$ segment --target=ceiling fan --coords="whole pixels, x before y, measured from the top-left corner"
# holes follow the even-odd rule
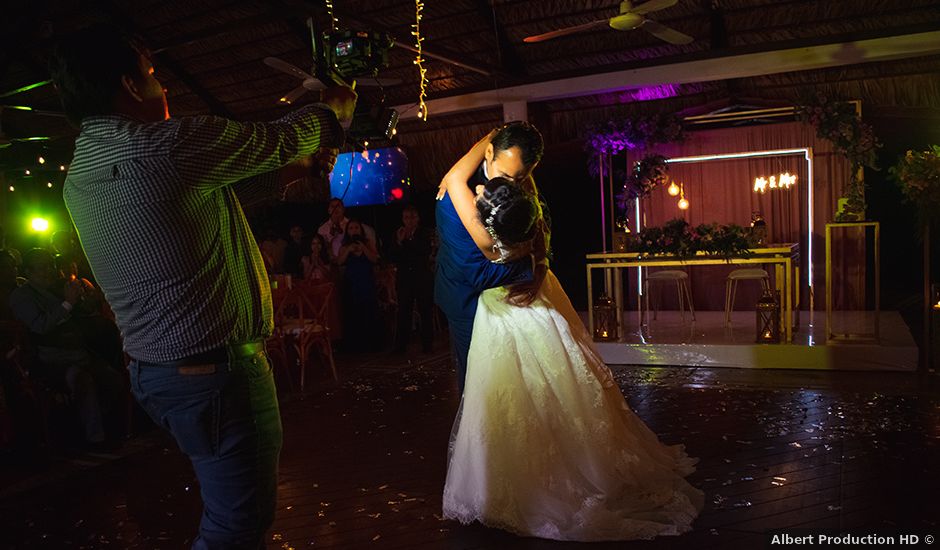
[[[308,91],[317,91],[325,89],[327,85],[319,78],[277,57],[267,57],[262,61],[271,68],[292,76],[301,80],[301,84],[280,98],[279,103],[291,104]],[[316,62],[325,63],[325,52],[317,37],[317,31],[312,18],[308,18],[307,23],[311,37],[311,43],[315,64],[311,72],[317,73]],[[366,87],[375,86],[380,87],[402,83],[399,79],[382,78],[366,76],[364,80],[358,80],[355,84]],[[340,77],[334,72],[334,78]]]
[[[295,77],[301,80],[301,84],[280,98],[278,102],[290,104],[295,101],[308,91],[317,91],[325,89],[327,87],[320,79],[277,57],[267,57],[262,61],[270,67],[277,70]],[[362,87],[379,87],[398,84],[402,82],[398,79],[371,77],[373,78],[366,77],[366,80],[357,80],[356,85]]]
[[[65,117],[64,113],[34,109],[29,107],[13,105],[0,105],[0,149],[6,148],[10,146],[15,142],[48,141],[56,138],[47,136],[14,137],[8,137],[3,133],[2,124],[2,114],[4,109],[11,109],[32,112],[32,113],[46,116]]]
[[[692,37],[645,17],[645,14],[667,8],[677,4],[679,0],[651,0],[635,7],[629,0],[620,2],[620,13],[612,18],[599,20],[584,24],[556,30],[545,33],[524,38],[524,42],[529,43],[541,42],[555,38],[606,26],[622,31],[641,29],[664,41],[678,45],[687,44],[693,41]]]

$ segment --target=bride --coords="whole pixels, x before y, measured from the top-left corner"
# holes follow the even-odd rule
[[[644,539],[687,532],[701,509],[705,498],[683,478],[693,472],[696,460],[687,456],[682,445],[665,446],[629,407],[571,303],[546,263],[548,236],[531,178],[519,185],[498,177],[472,191],[466,184],[482,160],[490,136],[485,137],[451,168],[441,184],[441,194],[448,192],[460,218],[477,245],[491,261],[501,262],[528,255],[533,256],[533,283],[485,290],[480,297],[473,327],[465,389],[451,437],[442,515],[465,524],[476,521],[521,535],[559,540],[594,541]]]

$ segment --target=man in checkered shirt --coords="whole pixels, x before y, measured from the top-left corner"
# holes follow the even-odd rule
[[[82,128],[64,188],[65,201],[95,276],[114,311],[129,355],[131,383],[135,396],[154,421],[170,431],[191,460],[200,483],[205,510],[193,549],[264,548],[264,535],[274,518],[277,466],[282,434],[274,382],[262,341],[273,329],[271,297],[264,264],[236,195],[283,192],[277,170],[325,148],[338,148],[344,139],[340,120],[351,120],[357,94],[347,87],[324,91],[321,103],[307,106],[269,123],[242,123],[211,116],[169,118],[165,94],[145,50],[113,28],[97,26],[63,41],[53,52],[50,67],[67,115]]]

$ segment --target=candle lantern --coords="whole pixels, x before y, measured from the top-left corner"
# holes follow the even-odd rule
[[[628,247],[628,234],[625,232],[614,232],[614,236],[615,252],[622,253],[626,252]]]
[[[751,229],[751,240],[755,246],[763,246],[765,243],[767,231],[767,224],[760,212],[755,212],[752,214]]]
[[[629,221],[627,217],[623,216],[618,219],[615,223],[615,230],[613,234],[614,238],[614,251],[620,253],[626,252],[628,248],[628,243],[630,234]]]
[[[926,356],[927,368],[936,371],[940,365],[940,284],[932,284],[930,289],[931,293],[931,299],[929,321],[930,323],[929,330],[930,341]]]
[[[615,302],[609,297],[605,295],[598,298],[594,306],[594,341],[607,341],[616,340],[618,336],[619,318]]]
[[[780,337],[780,313],[779,292],[767,289],[760,298],[757,303],[756,312],[756,343],[779,343]]]

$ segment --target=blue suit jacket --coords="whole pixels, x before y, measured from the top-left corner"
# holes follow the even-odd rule
[[[532,279],[531,262],[523,259],[505,264],[495,264],[489,261],[478,248],[460,220],[448,193],[436,206],[436,220],[440,241],[437,257],[437,272],[435,280],[435,301],[450,320],[472,321],[475,315],[478,297],[483,290]]]

